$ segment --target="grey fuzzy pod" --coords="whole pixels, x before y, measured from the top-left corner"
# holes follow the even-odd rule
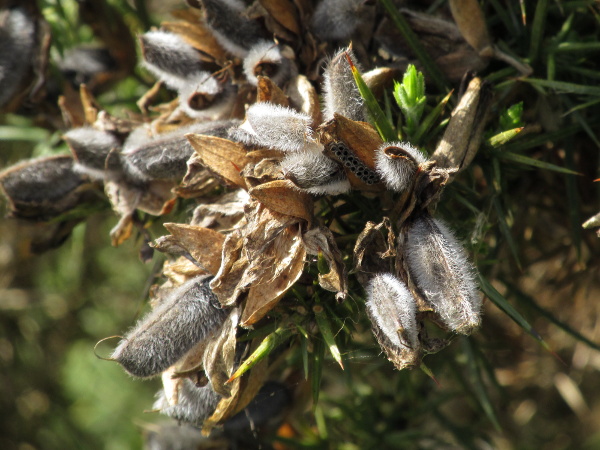
[[[480,323],[480,318],[482,302],[475,279],[475,269],[468,259],[465,251],[452,232],[443,222],[425,214],[417,219],[408,230],[406,246],[406,258],[411,276],[426,299],[430,303],[445,325],[452,331],[462,334],[470,334]]]
[[[425,156],[416,148],[406,142],[386,142],[379,147],[375,153],[375,163],[377,172],[388,188],[398,192],[402,192],[410,186],[417,171],[419,165],[426,161]]]
[[[360,71],[360,68],[353,53],[350,49],[341,49],[329,62],[324,72],[323,91],[323,119],[326,121],[333,119],[335,113],[356,121],[366,121],[364,102],[358,90],[348,61],[346,57],[346,52]]]
[[[212,277],[200,276],[186,282],[170,293],[158,306],[139,321],[136,325],[121,341],[111,356],[115,360],[131,375],[137,377],[149,377],[159,374],[176,362],[197,343],[208,337],[221,326],[227,315],[226,311],[220,309],[218,300],[208,285]]]
[[[280,164],[285,176],[291,180],[299,187],[314,195],[328,194],[333,195],[341,194],[350,190],[350,184],[341,166],[337,163],[321,153],[306,151],[291,152],[286,155]]]
[[[166,84],[169,88],[176,89],[186,85],[187,79],[202,71],[202,64],[198,53],[192,46],[187,43],[177,34],[164,31],[150,31],[140,36],[141,47],[144,60],[144,66],[154,75]]]
[[[280,46],[270,41],[262,41],[251,48],[243,63],[244,71],[247,79],[251,84],[256,86],[258,82],[257,76],[268,76],[273,82],[279,86],[283,86],[287,81],[297,74],[297,69],[295,63],[282,54]]]
[[[371,320],[373,331],[377,339],[388,355],[392,354],[399,357],[403,354],[418,350],[419,342],[416,317],[417,313],[417,307],[415,299],[404,283],[399,279],[390,273],[381,273],[375,275],[369,282],[367,286],[367,302],[365,303],[367,314]]]
[[[180,128],[175,131],[158,135],[153,138],[134,136],[129,140],[125,142],[125,149],[123,153],[123,160],[127,173],[135,179],[143,180],[169,179],[174,180],[182,178],[186,174],[188,161],[195,151],[184,134],[195,133],[211,136],[226,137],[228,129],[240,122],[232,120],[233,121],[220,121],[198,124]]]
[[[157,393],[157,399],[153,406],[155,410],[158,409],[161,413],[179,421],[188,423],[197,426],[201,426],[204,421],[213,414],[218,404],[222,397],[214,391],[210,383],[201,387],[197,386],[190,380],[186,378],[182,380],[181,387],[179,391],[177,404],[170,405],[163,389]]]
[[[0,44],[0,108],[6,105],[17,92],[27,73],[32,64],[33,54],[36,42],[36,27],[33,18],[29,16],[24,8],[17,7],[12,9],[4,8],[0,9]]]
[[[311,28],[319,38],[327,40],[337,40],[346,39],[350,37],[360,23],[364,16],[365,0],[322,0],[316,8],[311,21]]]
[[[261,30],[257,23],[243,16],[243,12],[246,7],[244,3],[238,0],[201,0],[205,16],[206,25],[213,31],[213,35],[224,48],[235,56],[242,58],[246,56],[250,48],[261,40],[262,36]]]
[[[106,164],[106,160],[110,151],[115,148],[120,148],[120,143],[114,135],[105,131],[97,130],[90,127],[81,127],[69,130],[63,137],[69,146],[76,161],[74,168],[75,171],[86,174],[95,179],[103,179]]]

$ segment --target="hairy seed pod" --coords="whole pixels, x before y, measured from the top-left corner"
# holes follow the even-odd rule
[[[265,76],[269,78],[277,85],[281,86],[290,79],[297,74],[297,69],[293,61],[283,56],[280,48],[277,44],[267,41],[262,41],[251,48],[243,63],[244,71],[247,79],[251,84],[256,86],[258,82],[257,76]]]
[[[13,166],[0,173],[0,189],[9,201],[9,208],[11,216],[33,220],[48,220],[58,216],[75,207],[82,201],[84,193],[80,188],[86,182],[85,177],[73,170],[74,162],[70,155],[63,155],[40,158],[26,161]]]
[[[209,336],[221,326],[227,315],[219,306],[218,300],[208,285],[212,277],[200,276],[186,282],[169,294],[158,306],[139,321],[133,329],[121,341],[111,356],[115,360],[131,375],[137,377],[149,377],[159,374],[177,361],[196,344]]]
[[[222,397],[214,391],[211,384],[209,383],[202,387],[196,386],[190,379],[186,378],[182,380],[178,395],[178,399],[176,404],[170,404],[163,389],[157,393],[157,399],[152,408],[159,410],[163,414],[179,421],[198,426],[201,426],[206,419],[212,415]]]
[[[324,72],[323,91],[323,97],[324,101],[323,110],[323,117],[325,121],[332,120],[335,112],[354,121],[365,121],[365,109],[364,102],[359,92],[352,74],[351,68],[346,57],[347,53],[360,71],[353,53],[350,49],[342,49],[330,60]]]
[[[221,83],[208,72],[202,72],[188,80],[186,84],[178,89],[181,110],[185,112],[189,117],[200,120],[217,120],[229,114],[233,106],[235,99],[235,92],[233,86],[229,84],[225,85]]]
[[[247,54],[250,48],[261,40],[261,31],[258,24],[243,16],[243,13],[246,7],[244,3],[238,0],[201,0],[205,16],[206,25],[212,30],[213,35],[222,46],[230,53],[240,58],[244,58]]]
[[[374,333],[381,345],[388,352],[398,356],[408,351],[416,350],[419,346],[416,318],[417,309],[415,299],[405,284],[395,276],[390,273],[377,274],[370,280],[366,290],[368,298],[366,305],[366,311],[372,323]]]
[[[406,248],[406,257],[411,277],[415,280],[416,285],[447,327],[454,332],[462,334],[470,334],[480,323],[481,299],[475,279],[475,269],[468,259],[465,251],[452,232],[442,221],[432,218],[427,214],[422,214],[408,229]]]
[[[310,126],[312,119],[307,115],[285,107],[266,102],[254,103],[246,112],[246,119],[239,128],[232,130],[232,137],[237,140],[248,145],[259,145],[283,151],[290,152],[305,150],[312,151],[320,151],[322,147],[314,141],[313,132]]]
[[[121,144],[113,134],[89,127],[79,127],[71,130],[64,134],[63,138],[69,146],[76,161],[74,168],[76,172],[82,173],[87,175],[94,179],[103,179],[105,175],[106,160],[109,153],[112,149],[119,148]]]
[[[353,173],[364,183],[368,185],[372,185],[380,181],[379,175],[364,164],[347,145],[340,141],[332,142],[328,147],[328,151],[340,161],[346,169]]]
[[[344,40],[349,38],[364,18],[365,0],[322,0],[318,5],[311,20],[311,28],[314,32],[316,36],[323,40]]]
[[[111,72],[119,71],[118,64],[111,54],[110,50],[104,47],[85,45],[81,45],[70,49],[66,52],[63,58],[58,62],[58,66],[62,74],[73,86],[79,88],[80,84],[85,84],[88,89],[94,91],[100,80],[106,80]]]
[[[341,166],[337,163],[321,153],[301,151],[287,154],[283,159],[280,164],[285,176],[292,181],[299,187],[314,195],[320,195],[324,194],[335,195],[350,191],[350,184]]]
[[[33,54],[36,42],[36,28],[34,20],[28,15],[25,9],[18,7],[14,8],[0,9],[0,109],[9,103],[15,96],[19,95],[23,80],[32,64]]]
[[[410,144],[406,142],[386,142],[377,149],[375,153],[375,158],[376,170],[388,188],[397,192],[402,192],[410,186],[419,166],[427,160],[421,152]]]
[[[129,137],[124,146],[123,159],[127,173],[136,180],[144,180],[169,179],[174,180],[182,178],[187,170],[187,162],[195,151],[184,134],[193,133],[213,136],[226,137],[228,129],[239,122],[231,120],[210,122],[181,127],[174,131],[158,135],[153,138],[148,137],[148,130],[140,127]]]
[[[177,89],[185,87],[189,78],[194,76],[202,71],[202,65],[197,51],[176,34],[164,31],[151,31],[140,36],[141,47],[144,60],[144,67],[160,80],[164,82],[170,89]]]

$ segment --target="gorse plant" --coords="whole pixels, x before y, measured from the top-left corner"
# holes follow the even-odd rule
[[[72,30],[52,48],[65,88],[58,101],[63,139],[71,152],[28,160],[5,169],[0,178],[11,217],[40,223],[32,242],[38,252],[61,245],[76,225],[109,205],[119,218],[109,234],[115,247],[137,236],[142,260],[156,260],[157,273],[150,294],[152,309],[122,336],[108,357],[135,378],[161,377],[162,385],[152,409],[194,428],[161,429],[148,438],[148,443],[206,439],[205,444],[253,446],[262,430],[282,445],[329,449],[347,441],[363,448],[416,446],[426,448],[453,443],[472,449],[482,433],[460,431],[440,408],[444,400],[423,394],[429,375],[437,383],[438,369],[454,374],[482,417],[498,431],[502,429],[493,400],[497,378],[478,341],[467,337],[487,324],[483,312],[486,298],[545,347],[550,348],[498,282],[505,250],[523,268],[508,185],[513,167],[535,168],[570,177],[578,175],[575,165],[524,153],[540,140],[529,126],[527,99],[506,90],[517,74],[537,89],[553,87],[592,96],[594,91],[529,77],[543,53],[539,44],[543,9],[536,9],[529,60],[522,60],[493,39],[478,2],[450,1],[452,21],[396,8],[387,0],[379,6],[361,0],[281,1],[192,0],[174,12],[176,19],[139,35],[139,86],[154,78],[136,103],[140,111],[116,114],[102,104],[112,85],[133,72],[135,48],[129,27],[149,28],[144,2],[82,3],[79,11],[104,46],[68,48],[77,32]],[[19,81],[0,75],[5,90],[0,106],[9,112],[38,97],[47,38],[63,26],[58,19],[45,29],[43,16],[33,2],[26,7],[14,5],[1,10],[6,23],[27,23],[26,51],[39,57],[16,62],[0,53],[0,69],[19,71]],[[329,394],[332,377],[346,377],[346,387],[355,397],[354,404]],[[426,409],[442,424],[443,435],[431,437]],[[426,32],[432,26],[448,39],[445,46]],[[515,13],[494,4],[503,23],[513,26],[506,16]],[[555,323],[590,345],[595,345],[554,317]],[[410,402],[417,405],[401,414],[392,405]],[[373,375],[358,366],[362,357],[373,365]],[[140,16],[128,25],[122,18],[138,11]],[[63,4],[47,2],[47,15]],[[311,402],[311,418],[298,411]],[[385,393],[369,404],[375,388]],[[420,367],[427,375],[404,373]],[[551,58],[562,57],[557,43]],[[156,236],[161,224],[170,234]],[[16,32],[6,27],[10,42]]]

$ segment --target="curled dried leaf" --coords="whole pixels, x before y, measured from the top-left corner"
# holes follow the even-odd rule
[[[348,281],[346,268],[343,262],[342,254],[338,247],[332,232],[329,228],[323,227],[316,227],[304,233],[302,237],[307,253],[313,255],[322,255],[329,266],[329,272],[325,274],[319,274],[319,283],[322,288],[335,293],[338,300],[345,300],[348,290]]]
[[[247,156],[242,144],[218,137],[195,134],[187,134],[186,137],[194,148],[206,167],[223,178],[229,183],[239,187],[245,188],[246,186],[244,181],[240,174],[247,162]]]
[[[254,197],[268,208],[278,213],[303,219],[310,224],[313,219],[313,202],[311,196],[295,187],[291,181],[287,180],[276,180],[267,183],[261,184],[249,190],[249,194]]]

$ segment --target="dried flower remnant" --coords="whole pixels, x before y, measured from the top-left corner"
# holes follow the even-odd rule
[[[137,377],[149,377],[159,374],[173,364],[196,344],[206,338],[221,326],[226,317],[226,312],[220,308],[216,297],[209,287],[210,277],[201,276],[185,283],[166,296],[155,309],[139,321],[135,328],[125,336],[111,356],[115,360],[130,374]]]
[[[371,321],[374,334],[390,360],[399,370],[418,364],[421,354],[416,318],[417,308],[415,299],[404,283],[392,274],[388,273],[382,273],[374,276],[370,281],[366,289],[368,298],[366,304],[366,311]]]
[[[481,297],[475,280],[474,269],[464,250],[451,231],[444,223],[423,213],[408,229],[406,244],[406,257],[410,273],[421,292],[445,325],[452,331],[462,334],[469,334],[480,324],[481,304]]]
[[[330,60],[326,67],[323,75],[324,79],[323,84],[323,117],[325,121],[333,119],[335,112],[349,119],[357,121],[365,121],[365,109],[364,102],[359,92],[347,59],[350,58],[360,72],[360,65],[356,63],[356,58],[351,49],[342,49]]]
[[[376,168],[377,172],[388,188],[397,192],[401,192],[407,189],[411,184],[420,164],[424,163],[426,159],[422,152],[417,149],[407,142],[387,142],[376,150]]]

